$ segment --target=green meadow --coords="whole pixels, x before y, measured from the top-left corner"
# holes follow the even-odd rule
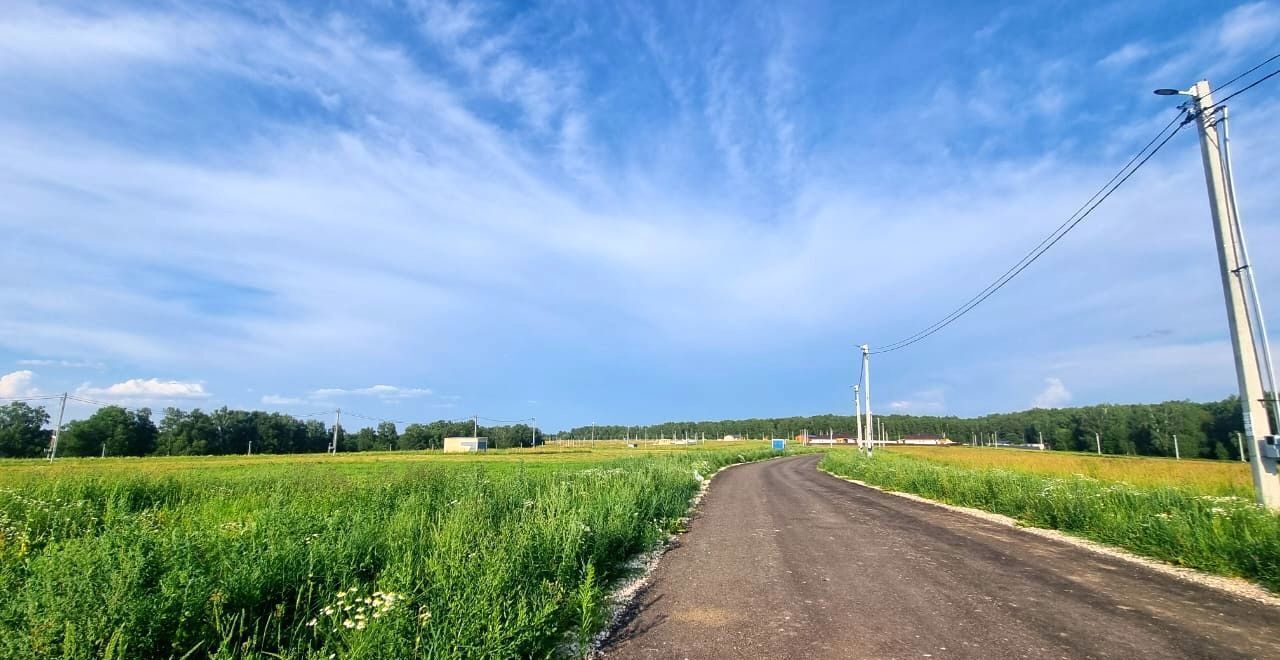
[[[0,623],[0,658],[433,658],[542,657],[569,654],[605,624],[607,590],[626,573],[629,559],[655,546],[678,527],[702,478],[725,465],[773,455],[762,443],[630,448],[615,443],[596,449],[523,449],[476,455],[400,452],[307,456],[32,460],[0,462]]]

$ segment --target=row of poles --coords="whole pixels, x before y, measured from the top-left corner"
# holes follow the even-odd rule
[[[1245,450],[1242,433],[1237,432],[1238,453],[1242,462],[1248,462],[1249,458]],[[977,433],[972,433],[970,446],[986,446],[988,438],[985,433],[980,440]],[[1177,434],[1172,434],[1173,446],[1176,460],[1180,460],[1180,448]],[[999,433],[993,432],[989,435],[990,446],[999,447]],[[1095,432],[1095,438],[1096,454],[1103,455],[1099,431]],[[1041,432],[1037,432],[1039,440],[1039,449],[1043,451],[1048,448]]]

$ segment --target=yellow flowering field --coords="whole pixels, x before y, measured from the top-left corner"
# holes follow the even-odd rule
[[[1173,487],[1190,489],[1207,495],[1253,497],[1253,488],[1249,465],[1243,462],[1108,455],[1101,456],[1081,453],[964,446],[941,447],[919,446],[899,446],[887,448],[892,452],[965,467],[1000,468],[1041,475],[1066,477],[1080,475],[1104,481],[1122,482],[1141,487]]]

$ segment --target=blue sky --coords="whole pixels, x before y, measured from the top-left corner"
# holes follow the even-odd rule
[[[369,3],[19,3],[0,13],[0,217],[7,278],[0,295],[0,397],[70,391],[127,405],[237,406],[305,413],[334,407],[399,420],[537,417],[544,427],[848,412],[858,343],[884,344],[916,332],[982,288],[1067,216],[1173,116],[1175,102],[1149,91],[1230,77],[1280,50],[1280,2],[1233,2],[806,3],[386,2]],[[1185,130],[1087,222],[978,311],[925,342],[873,362],[873,402],[879,411],[967,415],[1045,405],[1221,398],[1235,390],[1222,299],[1195,135]],[[1237,185],[1265,302],[1280,306],[1280,270],[1265,258],[1280,241],[1280,83],[1267,83],[1232,101]]]

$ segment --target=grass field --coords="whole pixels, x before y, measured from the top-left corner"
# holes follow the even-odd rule
[[[1239,491],[1229,470],[1209,462],[1160,459],[1113,459],[1011,450],[962,448],[895,448],[865,459],[855,450],[833,450],[821,462],[822,469],[886,488],[1010,516],[1027,525],[1060,530],[1177,564],[1224,575],[1246,577],[1280,593],[1280,516],[1259,506],[1249,498],[1218,494]]]
[[[0,462],[0,658],[258,657],[262,658],[541,657],[564,652],[566,642],[593,634],[603,623],[605,592],[633,555],[652,547],[676,527],[698,485],[695,473],[706,475],[723,465],[772,455],[762,444],[715,443],[704,447],[582,450],[513,450],[478,456],[421,453],[150,459],[85,459]]]
[[[952,447],[901,446],[887,447],[888,451],[966,467],[1006,469],[1035,474],[1063,477],[1077,475],[1107,481],[1120,482],[1142,487],[1169,487],[1186,488],[1203,495],[1253,497],[1253,486],[1249,466],[1244,462],[1161,458],[1040,451],[958,446]]]

